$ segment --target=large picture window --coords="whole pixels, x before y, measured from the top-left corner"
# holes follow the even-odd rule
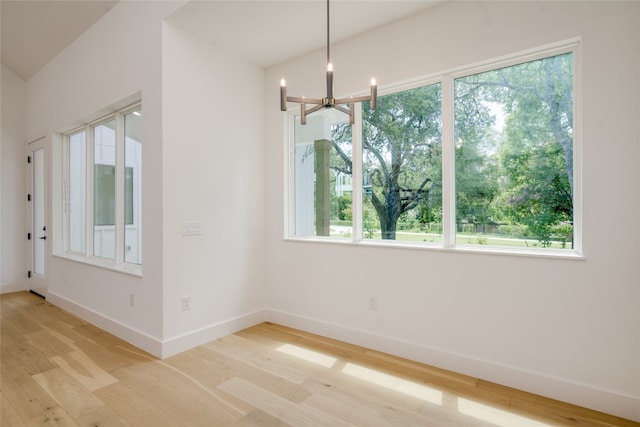
[[[300,125],[297,116],[294,128],[294,189],[289,195],[294,205],[295,228],[290,228],[290,237],[326,236],[360,242],[390,242],[439,247],[536,252],[579,253],[579,213],[577,209],[579,169],[573,166],[577,148],[575,114],[575,68],[577,45],[572,45],[443,75],[422,84],[381,92],[375,111],[366,102],[356,109],[356,124],[349,125],[346,116],[332,110],[326,110],[308,117],[308,125]]]
[[[66,135],[65,139],[66,211],[66,251],[87,257],[97,257],[135,264],[142,264],[141,232],[142,228],[141,214],[142,144],[141,135],[142,113],[141,107],[136,105],[117,112],[95,123],[89,124]]]

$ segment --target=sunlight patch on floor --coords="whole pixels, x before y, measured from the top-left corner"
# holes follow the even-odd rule
[[[443,401],[443,394],[441,391],[387,374],[351,363],[347,363],[342,372],[346,374],[369,382],[386,388],[418,399],[424,401],[441,406]]]
[[[336,358],[325,355],[321,353],[309,350],[304,348],[289,344],[284,344],[276,349],[277,351],[299,358],[324,367],[330,368],[334,365],[337,360]]]
[[[501,427],[553,427],[550,425],[537,421],[486,405],[476,402],[461,398],[458,398],[458,408],[459,412]]]

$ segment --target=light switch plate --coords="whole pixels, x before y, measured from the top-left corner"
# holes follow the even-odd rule
[[[195,236],[202,235],[203,233],[203,224],[200,222],[183,222],[182,225],[182,236]]]

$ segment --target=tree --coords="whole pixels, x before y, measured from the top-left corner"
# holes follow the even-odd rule
[[[490,224],[500,221],[516,228],[525,225],[531,235],[547,246],[556,230],[567,236],[567,229],[572,220],[573,168],[573,98],[572,57],[569,53],[455,79],[455,157],[456,219],[459,223]],[[363,103],[362,133],[364,192],[376,214],[383,239],[395,239],[398,220],[403,217],[426,224],[442,216],[441,85],[434,84],[379,97],[376,110],[371,110],[368,103]],[[335,171],[351,174],[351,125],[339,124],[333,130],[332,141],[336,154],[330,163]],[[500,131],[494,128],[496,107],[501,108],[505,126]]]
[[[532,235],[544,246],[550,245],[554,230],[562,229],[566,237],[566,224],[572,223],[573,167],[573,99],[572,54],[563,54],[464,78],[457,81],[471,97],[485,103],[494,103],[501,106],[506,117],[504,131],[495,145],[497,149],[486,162],[495,162],[500,193],[493,204],[493,212],[515,224],[524,224]]]
[[[395,239],[397,223],[400,216],[412,210],[429,197],[433,187],[439,187],[441,180],[441,90],[440,84],[435,84],[379,97],[376,110],[371,110],[369,103],[363,103],[363,170],[366,194],[374,208],[378,218],[382,239]],[[338,170],[351,171],[352,165],[350,155],[343,150],[346,126],[339,124],[334,133],[334,146],[340,159],[339,164],[331,164]]]
[[[463,84],[467,81],[462,79],[456,84],[455,101],[455,178],[456,200],[456,220],[459,225],[464,222],[486,224],[493,221],[492,204],[499,191],[497,176],[497,166],[495,161],[492,157],[493,149],[497,136],[492,128],[495,120],[484,98],[484,94],[479,90],[477,85]]]

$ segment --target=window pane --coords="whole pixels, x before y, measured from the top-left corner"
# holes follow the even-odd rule
[[[69,250],[73,252],[85,253],[86,229],[86,131],[83,131],[69,136],[69,216],[68,220],[69,226]]]
[[[142,111],[138,110],[125,115],[125,149],[124,210],[125,221],[124,240],[124,253],[125,261],[136,264],[142,264],[142,247],[141,243],[142,239],[142,222],[141,208],[142,204],[141,195],[142,171],[142,146],[141,142],[142,120]]]
[[[115,131],[116,123],[114,119],[103,124],[94,127],[94,245],[94,255],[114,259],[115,255],[115,158],[115,148],[116,144]]]
[[[456,200],[457,243],[462,244],[486,244],[502,246],[533,246],[571,249],[573,237],[573,92],[572,54],[568,53],[466,77],[455,80]]]
[[[371,110],[368,101],[363,104],[363,238],[423,242],[442,242],[442,201],[441,84],[434,84],[379,97],[376,110]]]
[[[326,109],[308,116],[306,125],[301,125],[298,116],[295,123],[294,166],[295,236],[322,236],[338,238],[352,238],[352,207],[351,169],[352,165],[351,148],[351,126],[348,122],[348,116],[336,110]]]

